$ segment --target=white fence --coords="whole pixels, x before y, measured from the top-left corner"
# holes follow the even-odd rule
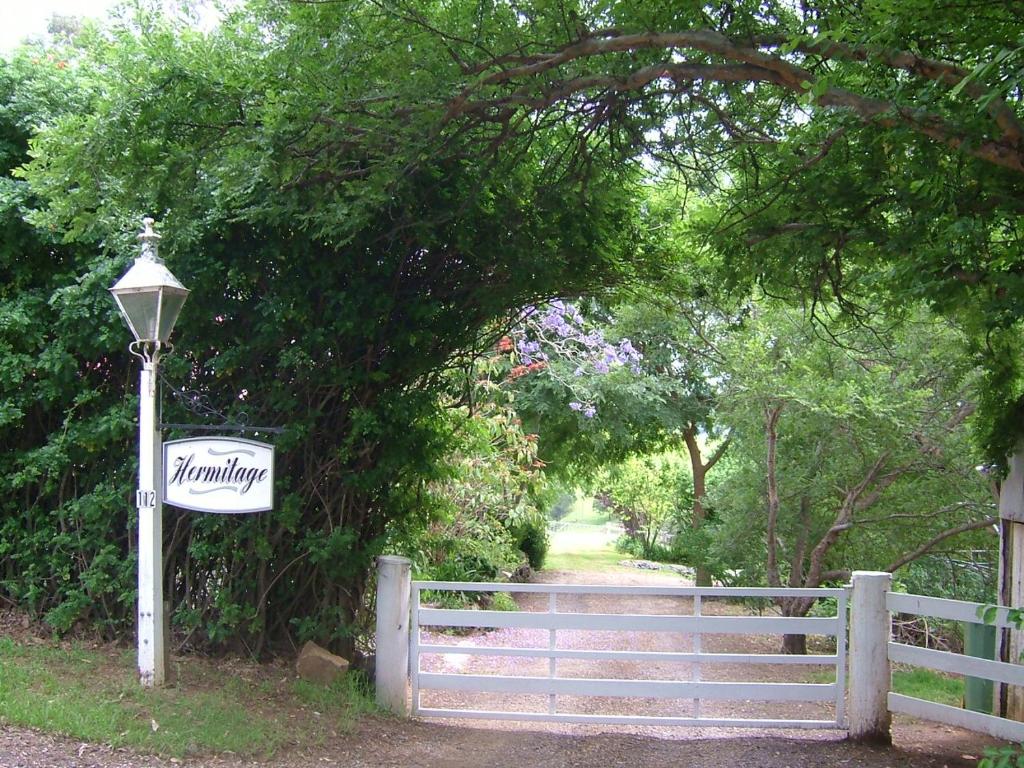
[[[977,658],[954,653],[890,642],[888,646],[889,661],[943,672],[965,675],[1015,685],[1024,685],[1024,666]],[[889,692],[887,698],[889,711],[965,728],[1009,740],[1024,741],[1024,724],[998,717],[895,693]],[[889,592],[886,599],[886,606],[890,612],[972,623],[980,623],[981,604],[935,598],[926,596]],[[1007,620],[1007,608],[999,608],[993,623],[1000,628],[1016,627]]]
[[[846,591],[842,589],[791,589],[591,586],[552,584],[509,584],[412,581],[410,664],[413,714],[424,716],[585,723],[647,725],[698,725],[724,727],[845,728]],[[727,635],[764,635],[801,634],[836,637],[837,653],[817,655],[706,653],[700,648],[703,634]],[[827,617],[735,616],[701,615],[703,598],[770,598],[783,597],[836,598],[837,614]],[[690,639],[692,651],[670,652],[558,648],[558,632],[572,630],[686,634]],[[691,680],[601,679],[559,676],[558,661],[570,659],[595,661],[680,662],[690,665]],[[835,671],[835,683],[726,682],[702,680],[701,667],[715,664],[748,665],[755,664],[816,665],[830,667]],[[631,598],[653,596],[692,599],[693,612],[685,615],[601,614],[560,611],[558,598],[564,596],[620,596],[626,606]],[[505,611],[423,608],[420,597],[423,591],[476,591],[547,595],[545,611]],[[430,672],[421,670],[422,656],[452,654],[473,657],[524,657],[549,660],[547,676],[532,676]],[[702,701],[833,702],[833,719],[729,718],[702,716],[700,707]],[[595,714],[561,710],[558,699],[563,696],[686,700],[692,703],[692,716],[648,716],[632,714]],[[421,628],[524,629],[547,631],[548,647],[506,647],[422,642]],[[423,689],[476,693],[544,695],[549,706],[543,711],[502,711],[486,709],[426,707],[420,702]]]
[[[427,716],[593,723],[808,728],[847,728],[853,740],[886,741],[890,739],[890,713],[900,713],[977,731],[1008,740],[1024,741],[1024,724],[891,692],[891,662],[1024,687],[1024,666],[988,660],[891,642],[891,618],[894,613],[980,623],[980,604],[889,592],[891,577],[888,573],[854,572],[852,586],[841,590],[586,586],[531,584],[482,584],[410,581],[409,562],[403,558],[380,558],[377,607],[377,702],[398,713],[409,713],[409,683],[412,688],[412,713]],[[835,637],[835,654],[804,656],[773,654],[704,653],[702,635],[814,634]],[[731,616],[701,614],[704,597],[780,597],[835,597],[836,615],[828,617]],[[666,652],[558,648],[558,633],[576,630],[684,633],[692,637],[691,652]],[[685,615],[589,614],[559,610],[559,595],[690,596],[693,612]],[[632,680],[559,677],[558,661],[567,660],[678,662],[691,664],[691,680]],[[420,606],[421,591],[432,590],[539,593],[548,595],[546,611],[491,611],[442,609]],[[833,683],[785,683],[701,680],[702,666],[726,664],[816,664],[835,668]],[[772,702],[833,702],[834,719],[714,718],[701,716],[700,703],[704,701],[754,700]],[[456,654],[469,657],[526,657],[548,660],[547,676],[521,676],[423,671],[420,660],[427,654]],[[561,711],[558,705],[559,696],[692,700],[693,717],[598,714]],[[494,647],[422,642],[421,627],[497,629],[515,627],[548,632],[548,647]],[[547,696],[547,711],[514,712],[421,706],[422,690],[538,695]],[[847,609],[850,605],[849,702],[846,706]],[[1005,607],[999,607],[993,625],[1012,629]]]

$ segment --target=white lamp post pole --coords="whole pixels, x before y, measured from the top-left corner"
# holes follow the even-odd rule
[[[162,501],[162,457],[160,432],[156,420],[156,385],[159,360],[155,355],[153,360],[144,360],[140,373],[139,450],[139,468],[137,497],[138,519],[138,671],[142,686],[162,686],[165,681],[164,655],[165,647],[163,612]]]
[[[159,237],[152,229],[153,219],[147,218],[139,238],[142,243],[142,252],[128,272],[110,289],[121,312],[136,339],[130,346],[130,351],[141,359],[139,429],[139,471],[136,503],[138,510],[138,668],[141,685],[149,687],[163,685],[165,680],[164,651],[162,535],[162,487],[163,483],[161,438],[156,416],[156,392],[158,368],[162,349],[169,348],[168,341],[176,319],[189,293],[159,259],[157,252]]]

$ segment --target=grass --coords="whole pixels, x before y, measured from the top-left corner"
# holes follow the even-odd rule
[[[923,668],[895,668],[892,673],[892,692],[956,707],[962,706],[964,691],[963,677],[947,675]],[[835,681],[834,669],[822,669],[810,672],[807,682],[828,683]]]
[[[962,677],[943,675],[923,668],[914,668],[905,670],[895,669],[892,675],[892,687],[894,692],[935,702],[960,707],[963,700],[964,692],[964,682]]]
[[[609,571],[632,571],[632,569],[618,564],[626,556],[611,549],[607,550],[559,551],[549,551],[544,564],[545,570],[602,572]]]
[[[593,510],[581,505],[584,501],[593,504],[591,499],[578,499],[573,512],[566,520],[578,513],[577,520],[584,519],[598,520],[596,523],[578,523],[566,529],[554,531],[550,534],[550,544],[543,568],[550,570],[602,572],[632,570],[617,564],[627,556],[614,550],[615,534],[608,531],[604,524],[606,517],[594,518]]]
[[[577,497],[573,503],[570,512],[562,518],[560,522],[578,525],[603,525],[613,519],[606,511],[596,508],[593,497]]]
[[[31,727],[90,742],[130,747],[143,752],[176,757],[214,752],[229,752],[244,756],[269,757],[283,746],[319,744],[329,733],[350,729],[359,715],[375,709],[368,695],[349,677],[329,689],[286,677],[251,679],[201,660],[182,663],[178,685],[157,689],[141,689],[135,677],[134,654],[38,645],[21,645],[8,638],[0,638],[0,723]]]

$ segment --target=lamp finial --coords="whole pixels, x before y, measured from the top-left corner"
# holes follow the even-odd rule
[[[142,249],[141,258],[159,263],[161,263],[158,254],[158,244],[161,236],[152,229],[155,221],[152,217],[143,217],[143,231],[137,236],[142,244]]]

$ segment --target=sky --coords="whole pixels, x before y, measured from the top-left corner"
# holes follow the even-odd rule
[[[108,9],[114,6],[116,0],[0,0],[0,51],[9,51],[26,37],[42,35],[46,30],[47,22],[53,14],[87,17],[103,17]]]

